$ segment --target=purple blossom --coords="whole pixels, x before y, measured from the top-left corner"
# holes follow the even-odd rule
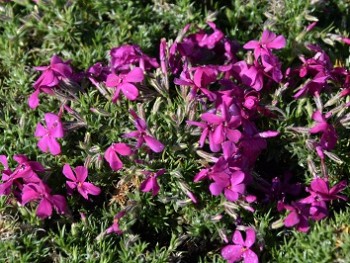
[[[52,215],[53,208],[57,213],[62,214],[66,213],[67,207],[66,201],[63,196],[59,195],[51,195],[51,190],[48,186],[41,182],[42,183],[31,183],[24,185],[23,189],[22,198],[22,205],[24,205],[31,201],[39,200],[39,204],[36,211],[37,216],[43,219]]]
[[[130,109],[130,113],[136,121],[134,123],[137,130],[137,131],[130,132],[125,134],[124,135],[125,138],[136,138],[137,140],[136,148],[140,148],[144,142],[153,152],[154,152],[158,153],[163,151],[164,147],[164,145],[156,139],[154,137],[150,136],[147,130],[147,125],[145,121],[139,117],[137,115],[135,111],[131,110]]]
[[[123,164],[118,155],[119,154],[123,156],[128,156],[132,154],[132,150],[131,149],[127,144],[123,143],[114,143],[109,147],[108,147],[104,155],[105,160],[107,161],[112,169],[116,171],[122,168],[123,166]]]
[[[298,231],[303,232],[308,232],[308,231],[310,227],[309,226],[308,219],[310,215],[310,206],[311,205],[300,202],[292,202],[291,205],[284,204],[280,202],[279,205],[279,210],[284,209],[285,209],[291,212],[288,215],[284,220],[284,225],[287,227],[291,227],[295,226]]]
[[[39,101],[38,94],[42,91],[48,94],[52,94],[52,88],[58,85],[61,79],[66,78],[71,78],[73,73],[71,66],[69,61],[64,62],[61,58],[56,55],[54,55],[51,59],[49,66],[45,66],[33,67],[39,71],[43,71],[43,72],[37,81],[33,84],[35,91],[29,98],[28,103],[30,108],[34,109],[39,105]]]
[[[134,69],[129,72],[130,73],[117,75],[114,73],[112,73],[107,76],[106,82],[106,86],[115,88],[115,91],[113,96],[112,101],[115,102],[117,101],[119,97],[120,91],[122,91],[126,98],[132,101],[137,99],[136,98],[138,97],[139,93],[137,88],[134,84],[134,83],[138,83],[143,81],[144,77],[143,70],[140,68],[134,68]]]
[[[88,176],[88,169],[83,166],[77,166],[74,170],[74,174],[69,164],[65,164],[63,168],[63,173],[66,177],[67,178],[71,180],[72,181],[67,181],[66,184],[70,194],[71,194],[74,189],[76,188],[79,193],[87,200],[88,200],[88,195],[99,195],[101,191],[101,189],[91,183],[85,182]]]
[[[60,145],[56,140],[56,138],[62,138],[64,135],[63,127],[60,118],[56,115],[52,113],[46,113],[45,115],[46,127],[42,126],[39,122],[37,125],[35,132],[35,137],[36,137],[40,138],[38,144],[37,144],[41,151],[45,152],[45,153],[49,151],[52,155],[57,155],[61,153],[61,149]]]
[[[150,70],[152,68],[158,68],[159,66],[155,58],[151,58],[143,53],[138,45],[123,45],[119,47],[112,48],[110,52],[111,60],[111,66],[115,71],[124,72],[130,70],[131,66],[135,66],[139,67],[144,71]]]
[[[238,200],[239,196],[243,194],[245,190],[245,185],[243,182],[245,178],[245,174],[241,171],[235,171],[230,175],[229,179],[228,177],[215,177],[213,178],[215,182],[211,184],[209,188],[211,193],[215,196],[216,196],[224,192],[224,196],[225,196],[227,200],[233,202]]]
[[[310,204],[310,214],[313,220],[320,220],[328,216],[327,202],[334,200],[339,199],[347,200],[346,196],[342,195],[338,193],[345,189],[346,185],[345,180],[337,184],[330,189],[329,188],[329,182],[325,179],[319,178],[315,178],[311,183],[309,188],[307,189],[310,194],[311,195],[300,200],[301,203]]]
[[[264,30],[261,37],[260,41],[254,40],[252,40],[247,43],[242,47],[245,49],[253,49],[254,53],[255,59],[257,59],[263,54],[270,54],[272,48],[273,49],[280,49],[285,47],[286,45],[286,41],[284,37],[282,35],[276,36],[276,34],[268,30]]]
[[[255,253],[251,248],[255,242],[256,238],[256,236],[255,232],[253,228],[247,228],[246,231],[246,236],[245,240],[244,240],[240,231],[238,230],[235,231],[232,238],[232,241],[234,245],[228,245],[226,246],[221,250],[221,254],[224,259],[229,263],[237,262],[243,260],[244,263],[257,263],[259,262],[258,257]]]
[[[327,122],[327,117],[331,117],[326,114],[325,116],[320,113],[322,112],[317,111],[312,114],[312,119],[316,121],[316,124],[308,131],[312,134],[320,133],[322,134],[319,142],[316,148],[317,152],[321,159],[324,159],[324,156],[323,151],[325,150],[329,151],[333,150],[337,142],[338,137],[335,129],[332,125]]]
[[[124,215],[125,217],[126,212],[127,211],[123,210],[121,211],[115,215],[113,222],[113,223],[110,227],[105,230],[106,234],[116,233],[116,234],[120,235],[124,232],[120,229],[119,225],[119,221]]]
[[[17,191],[15,194],[19,197],[22,187],[23,189],[23,184],[28,183],[37,183],[41,181],[36,172],[42,172],[45,170],[40,163],[33,161],[29,161],[27,157],[23,155],[14,155],[14,160],[19,164],[13,171],[9,168],[7,159],[5,155],[0,155],[0,161],[3,165],[5,169],[2,172],[2,179],[3,183],[0,186],[0,195],[8,195],[14,191],[13,187],[15,186]]]
[[[152,195],[154,196],[157,195],[160,189],[160,188],[157,181],[157,177],[164,174],[166,170],[164,169],[160,169],[158,172],[154,173],[155,172],[145,171],[144,173],[147,177],[145,181],[142,182],[140,186],[140,190],[143,192],[148,192],[152,191]]]

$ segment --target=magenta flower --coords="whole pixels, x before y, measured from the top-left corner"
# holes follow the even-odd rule
[[[149,70],[152,68],[158,68],[159,66],[155,58],[151,58],[143,53],[138,45],[130,45],[126,44],[116,48],[112,48],[110,52],[111,60],[111,67],[115,70],[121,72],[129,71],[131,66],[135,66],[139,67],[143,70]]]
[[[308,219],[310,215],[310,206],[309,204],[305,204],[301,202],[292,202],[292,204],[291,205],[287,205],[280,202],[279,205],[279,209],[285,209],[291,211],[288,215],[284,220],[284,225],[287,227],[291,227],[295,226],[298,231],[303,232],[308,232],[308,231],[310,227],[309,226]]]
[[[51,59],[49,66],[44,66],[34,67],[35,69],[43,72],[39,78],[34,84],[35,92],[29,97],[28,104],[32,109],[36,108],[39,104],[39,100],[38,95],[42,91],[48,94],[52,94],[52,88],[58,85],[61,79],[66,78],[71,78],[73,73],[71,66],[69,65],[69,61],[64,62],[61,58],[56,55],[54,55]]]
[[[125,134],[124,135],[125,138],[136,138],[137,142],[136,147],[139,148],[141,147],[143,143],[146,143],[149,148],[154,152],[158,153],[163,151],[164,147],[164,145],[156,139],[154,137],[150,136],[147,130],[147,125],[145,121],[139,117],[137,115],[135,111],[131,110],[130,111],[131,114],[135,120],[134,124],[137,129],[137,131],[130,132]]]
[[[147,176],[146,180],[141,183],[140,190],[143,192],[148,192],[152,191],[152,195],[154,196],[157,195],[160,189],[160,188],[157,181],[157,177],[164,174],[166,170],[164,169],[160,169],[157,173],[146,171],[143,173]]]
[[[112,101],[115,102],[117,101],[119,97],[120,91],[122,91],[126,98],[133,101],[137,98],[139,93],[137,87],[132,83],[138,83],[143,81],[144,77],[143,70],[140,68],[135,68],[126,74],[120,74],[119,76],[114,73],[109,74],[107,77],[106,83],[107,87],[112,87],[116,88],[113,96]]]
[[[72,181],[66,181],[66,185],[68,189],[69,194],[71,194],[74,189],[76,188],[79,193],[87,200],[88,200],[88,194],[95,195],[99,195],[101,191],[101,189],[91,183],[85,182],[87,178],[88,174],[88,169],[83,166],[77,166],[74,170],[74,174],[69,164],[65,164],[63,168],[63,173],[66,177]]]
[[[61,153],[61,149],[60,145],[56,140],[56,138],[62,138],[64,134],[63,127],[60,118],[56,115],[52,113],[46,113],[45,115],[46,127],[42,126],[39,122],[37,125],[35,133],[35,137],[41,137],[39,140],[38,144],[37,144],[41,151],[45,152],[45,153],[49,151],[53,155],[57,155]]]
[[[326,150],[328,151],[333,150],[337,142],[338,137],[335,129],[332,125],[327,122],[327,113],[324,117],[319,111],[317,111],[313,113],[312,117],[317,123],[308,131],[312,134],[320,133],[322,134],[319,142],[316,148],[317,152],[317,153],[321,159],[324,159],[324,156],[323,151]]]
[[[309,188],[307,190],[311,195],[299,201],[302,203],[310,204],[310,214],[313,220],[320,220],[328,216],[327,202],[334,200],[339,199],[347,200],[346,196],[338,194],[343,190],[344,190],[347,182],[343,181],[337,184],[330,189],[329,188],[329,184],[327,180],[322,178],[315,178],[311,183]]]
[[[268,30],[264,30],[261,38],[260,41],[254,40],[252,40],[247,43],[242,47],[245,49],[254,49],[254,53],[255,59],[257,59],[264,53],[270,53],[270,49],[280,49],[285,47],[286,43],[286,42],[285,38],[281,35],[277,36],[272,32]]]
[[[51,195],[51,190],[48,186],[41,182],[37,184],[35,183],[31,183],[24,185],[22,193],[22,205],[24,205],[31,201],[36,200],[40,200],[38,207],[36,212],[37,216],[43,219],[52,215],[53,207],[58,214],[63,214],[67,211],[67,206],[66,201],[64,197],[60,195]]]
[[[215,177],[213,178],[215,182],[211,184],[209,188],[211,193],[215,196],[219,195],[223,192],[227,200],[233,202],[238,200],[239,196],[243,194],[245,190],[245,185],[243,182],[245,178],[245,174],[241,171],[236,171],[231,174],[229,178],[221,177]]]
[[[208,25],[213,29],[213,33],[209,34],[204,34],[198,43],[199,46],[202,47],[207,47],[208,49],[212,49],[224,38],[224,34],[219,30],[216,27],[215,23],[211,22],[208,22]]]
[[[247,228],[246,231],[246,237],[244,241],[241,232],[238,230],[235,231],[232,238],[234,245],[228,245],[224,247],[221,251],[222,256],[228,263],[232,263],[237,262],[243,260],[244,263],[258,263],[259,261],[257,256],[251,248],[255,242],[256,238],[255,230],[251,228]]]
[[[119,222],[120,218],[122,218],[126,213],[126,211],[125,210],[121,210],[114,218],[113,223],[109,228],[107,228],[105,233],[108,234],[115,233],[119,235],[120,235],[124,232],[119,228]]]
[[[132,154],[132,150],[131,149],[127,144],[123,143],[114,143],[109,147],[108,147],[104,155],[105,160],[107,161],[112,169],[116,171],[122,168],[123,166],[123,164],[118,155],[119,154],[123,156],[128,156]]]

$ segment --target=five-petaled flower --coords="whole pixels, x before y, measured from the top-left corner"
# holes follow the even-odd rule
[[[85,182],[87,178],[88,174],[88,169],[83,166],[77,166],[74,170],[74,174],[69,164],[65,164],[63,168],[63,173],[67,178],[71,180],[66,182],[66,185],[68,189],[68,193],[71,194],[74,189],[76,188],[79,193],[86,199],[88,200],[88,194],[93,195],[99,195],[101,191],[101,189],[91,183]]]
[[[39,123],[37,125],[35,133],[35,137],[42,137],[39,139],[38,146],[42,152],[46,152],[50,151],[51,154],[56,155],[60,154],[61,153],[61,149],[60,145],[56,140],[56,138],[61,138],[64,136],[64,132],[61,120],[58,116],[52,113],[46,113],[45,115],[46,127],[45,127]]]
[[[152,191],[152,195],[154,196],[157,195],[160,189],[160,188],[157,181],[157,177],[164,174],[165,173],[165,169],[160,169],[157,173],[146,171],[143,173],[147,176],[146,180],[141,183],[140,190],[143,192],[148,192]]]
[[[222,257],[227,260],[228,263],[238,262],[239,261],[243,260],[244,263],[259,263],[258,258],[251,248],[255,242],[256,236],[255,232],[253,228],[247,228],[246,231],[246,237],[244,241],[241,232],[238,230],[235,231],[232,240],[234,244],[235,245],[228,245],[223,248],[221,252]]]

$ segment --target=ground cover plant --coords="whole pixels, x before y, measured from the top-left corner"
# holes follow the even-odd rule
[[[349,24],[349,4],[336,1],[234,1],[168,1],[40,1],[7,1],[1,5],[0,46],[0,103],[1,223],[1,260],[5,262],[309,262],[347,262],[349,255],[348,224],[349,128],[350,59],[349,55],[350,37],[346,29]]]

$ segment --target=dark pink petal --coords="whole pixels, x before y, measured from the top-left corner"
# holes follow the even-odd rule
[[[36,138],[37,137],[40,137],[45,136],[48,132],[48,130],[39,123],[38,123],[34,134]]]
[[[242,255],[243,259],[243,262],[246,263],[259,263],[258,257],[252,250],[248,249],[249,250],[244,251]]]
[[[47,137],[46,144],[47,142],[49,150],[52,155],[57,155],[61,153],[61,149],[60,145],[55,139],[51,137]]]
[[[120,85],[121,81],[121,78],[115,74],[113,73],[112,73],[107,76],[106,85],[108,87],[115,87],[119,85]]]
[[[214,130],[213,135],[213,139],[215,144],[220,144],[225,140],[223,124],[221,122],[221,124],[217,126]]]
[[[114,150],[112,144],[106,151],[104,155],[105,160],[107,161],[112,169],[116,171],[122,168],[123,167],[123,163],[122,162]]]
[[[254,49],[260,46],[260,45],[259,41],[255,40],[252,40],[248,42],[242,47],[245,49]]]
[[[202,131],[199,141],[199,147],[203,147],[206,139],[208,135],[209,130],[210,129],[206,128]]]
[[[208,174],[208,170],[210,169],[201,169],[203,170],[199,170],[201,171],[197,173],[194,178],[194,182],[197,182],[206,178]]]
[[[31,109],[36,109],[36,108],[39,104],[39,99],[40,89],[38,89],[33,93],[31,94],[28,100],[28,104]]]
[[[284,219],[284,225],[287,227],[291,227],[299,223],[300,221],[300,219],[297,213],[293,211],[291,212],[290,212],[288,216]]]
[[[314,133],[325,132],[327,130],[328,126],[329,125],[325,122],[321,123],[319,123],[314,126],[313,127],[309,129],[309,132],[313,134]]]
[[[69,164],[65,164],[62,171],[66,178],[67,178],[73,181],[74,182],[78,181],[77,180]]]
[[[153,151],[157,153],[162,152],[164,148],[164,145],[160,142],[154,138],[150,136],[146,135],[143,136],[143,137],[146,143],[150,148]]]
[[[276,38],[266,45],[267,48],[274,49],[280,49],[285,47],[286,45],[286,39],[281,35],[277,36]]]
[[[51,66],[52,70],[59,74],[60,75],[67,78],[70,78],[72,74],[72,69],[69,65],[62,63],[57,63]]]
[[[241,232],[238,230],[236,230],[233,235],[233,236],[232,240],[234,244],[243,246],[245,245],[244,242]]]
[[[230,263],[232,262],[236,262],[240,260],[242,256],[243,247],[239,245],[226,245],[221,251],[221,253],[222,257]]]
[[[29,185],[25,185],[22,191],[22,205],[24,205],[31,201],[38,199],[40,196],[41,195],[30,186]]]
[[[138,138],[140,136],[140,132],[136,131],[131,132],[127,133],[126,133],[122,136],[125,138]]]
[[[58,122],[54,124],[55,125],[50,128],[50,135],[55,138],[63,138],[64,134],[64,132],[63,127],[61,122]]]
[[[224,195],[228,201],[234,202],[238,200],[239,196],[239,194],[235,191],[230,190],[232,189],[227,189],[227,187],[224,191]]]
[[[210,184],[209,189],[212,195],[217,196],[221,194],[226,185],[227,184],[217,183],[215,182]]]
[[[204,113],[201,115],[201,119],[204,121],[209,122],[207,123],[218,125],[224,121],[222,117],[212,113]]]
[[[60,195],[54,195],[51,197],[51,201],[57,213],[62,214],[64,214],[65,213],[67,209],[67,205],[65,197]]]
[[[37,145],[41,151],[46,152],[44,153],[48,152],[49,137],[48,136],[44,136],[46,137],[42,137],[38,142]]]
[[[86,167],[82,166],[77,166],[74,170],[76,175],[77,181],[80,182],[84,182],[86,179],[88,175],[88,169]]]
[[[271,42],[272,41],[276,38],[276,34],[268,30],[264,30],[262,34],[261,41],[262,44],[266,44]]]
[[[84,188],[87,193],[93,195],[97,196],[98,195],[101,193],[101,189],[93,184],[92,183],[84,182],[82,186],[82,188]]]
[[[242,183],[245,178],[245,176],[244,172],[240,171],[236,171],[234,172],[233,172],[230,179],[231,185],[238,185],[238,184]]]
[[[50,113],[46,113],[44,116],[47,126],[48,129],[52,129],[51,128],[56,126],[60,121],[60,119],[56,114]]]
[[[126,97],[130,100],[132,101],[136,99],[137,98],[139,94],[138,90],[135,85],[128,83],[124,83],[120,85],[119,86],[119,87],[125,96]]]
[[[347,184],[346,181],[342,181],[332,187],[329,192],[329,193],[332,197],[333,194],[333,196],[337,194],[346,188]],[[344,199],[343,197],[342,199]]]
[[[153,187],[156,182],[154,178],[150,176],[146,180],[142,182],[140,186],[140,190],[143,192],[149,192],[151,191]]]
[[[247,230],[246,228],[246,233],[245,246],[249,248],[255,243],[256,238],[256,234],[254,230],[255,229],[249,228]]]
[[[88,193],[85,188],[82,188],[84,187],[78,185],[77,188],[77,189],[80,194],[81,195],[82,195],[84,199],[88,200]]]
[[[43,198],[39,204],[37,208],[36,215],[41,218],[45,218],[52,215],[52,204],[45,198]]]
[[[123,76],[123,83],[130,82],[134,83],[141,82],[142,82],[144,78],[144,74],[142,69],[140,68],[134,68],[133,70],[128,73],[124,78]]]
[[[311,188],[313,191],[325,194],[327,194],[329,193],[329,189],[328,185],[323,179],[319,178],[315,178],[311,183]]]
[[[227,129],[226,133],[227,139],[229,139],[231,142],[238,143],[242,136],[241,132],[238,130]]]
[[[113,145],[113,149],[119,154],[124,156],[128,156],[132,154],[132,150],[131,149],[127,144],[123,143],[114,143]]]

